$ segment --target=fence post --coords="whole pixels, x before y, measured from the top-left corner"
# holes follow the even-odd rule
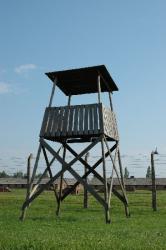
[[[151,157],[151,170],[152,186],[152,207],[153,211],[157,211],[157,207],[156,194],[156,179],[155,174],[154,159],[154,154],[158,154],[156,150],[155,152],[153,151],[152,150]]]

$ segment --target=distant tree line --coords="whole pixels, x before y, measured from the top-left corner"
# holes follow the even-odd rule
[[[10,175],[8,174],[7,174],[4,170],[0,172],[0,178],[5,178],[9,177],[18,178],[27,178],[27,174],[23,173],[22,171],[18,171]],[[42,176],[42,173],[38,173],[37,175],[36,173],[36,178],[38,178]],[[47,172],[44,176],[44,177],[48,177],[48,176]]]

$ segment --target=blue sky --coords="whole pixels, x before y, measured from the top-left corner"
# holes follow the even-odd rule
[[[21,0],[12,1],[6,0],[1,0],[0,17],[0,94],[0,113],[1,117],[0,130],[0,167],[8,169],[17,168],[12,157],[18,157],[23,163],[27,154],[36,152],[38,144],[38,137],[44,109],[47,104],[52,84],[43,73],[50,71],[105,64],[119,88],[119,92],[114,93],[113,100],[118,119],[119,130],[121,138],[121,154],[130,156],[128,162],[129,169],[134,172],[131,158],[141,155],[147,155],[157,146],[162,155],[166,154],[166,136],[165,132],[166,118],[165,114],[166,100],[165,96],[166,90],[166,76],[165,72],[166,58],[166,12],[166,0],[138,0],[115,0],[93,0],[89,1],[73,0],[68,1],[46,0],[27,1]],[[55,97],[55,105],[63,105],[67,102],[63,94],[58,91]],[[84,102],[85,97],[73,99],[73,103]],[[86,103],[91,102],[91,96],[87,96]],[[143,170],[139,170],[138,175],[144,174]]]

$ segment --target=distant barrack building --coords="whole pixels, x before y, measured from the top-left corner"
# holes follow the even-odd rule
[[[151,190],[152,183],[150,178],[135,178],[134,177],[125,179],[124,178],[125,182],[126,190],[128,191],[141,190]],[[26,178],[16,178],[11,177],[7,178],[0,178],[0,187],[7,187],[11,189],[20,188],[27,188],[27,182]],[[102,182],[96,178],[92,178],[91,180],[88,180],[89,185],[93,186],[97,192],[103,192],[104,190],[104,186]],[[64,178],[63,181],[63,191],[66,191],[67,189],[72,187],[76,183],[76,179],[72,178]],[[166,178],[156,178],[156,186],[157,190],[166,190]],[[78,194],[83,191],[83,187],[80,183],[75,189],[72,194]],[[119,183],[117,178],[114,178],[114,181],[113,186],[116,188],[120,188]],[[55,181],[55,183],[56,189],[59,190],[60,184],[60,178]],[[49,178],[44,178],[40,184],[41,185],[43,185],[48,182]],[[37,181],[37,178],[34,182],[34,185]],[[108,184],[110,181],[110,179],[108,179]]]

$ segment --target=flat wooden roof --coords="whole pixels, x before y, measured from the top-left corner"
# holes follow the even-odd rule
[[[57,78],[57,85],[67,96],[71,95],[75,95],[93,93],[97,93],[98,91],[97,82],[97,78],[99,74],[101,77],[101,91],[103,92],[114,91],[118,91],[118,88],[112,78],[107,69],[104,65],[99,65],[97,66],[75,69],[61,71],[49,72],[45,74],[54,82],[55,78]]]

